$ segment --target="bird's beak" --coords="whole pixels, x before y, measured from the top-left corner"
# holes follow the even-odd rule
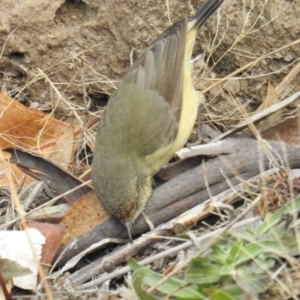
[[[132,222],[131,221],[128,221],[124,222],[124,223],[127,229],[128,233],[128,235],[131,242],[132,240],[131,230],[132,228]]]

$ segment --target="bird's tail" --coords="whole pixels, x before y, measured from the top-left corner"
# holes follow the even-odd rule
[[[194,28],[198,28],[202,26],[207,20],[219,7],[222,4],[223,0],[207,0],[197,11],[193,17],[191,17],[189,24],[191,27],[188,29]]]

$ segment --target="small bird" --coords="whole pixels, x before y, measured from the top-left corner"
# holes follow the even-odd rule
[[[92,167],[92,182],[97,195],[107,212],[126,225],[131,240],[131,225],[143,211],[152,193],[152,177],[171,159],[175,152],[184,146],[190,135],[197,117],[198,105],[204,101],[204,96],[195,90],[192,80],[192,65],[190,61],[194,44],[198,30],[223,2],[223,0],[207,0],[191,19],[185,18],[175,23],[153,41],[146,51],[133,64],[121,82],[119,88],[110,99],[101,119],[96,138],[95,149]]]

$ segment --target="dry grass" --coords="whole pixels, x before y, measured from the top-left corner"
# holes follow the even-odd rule
[[[93,149],[95,142],[95,127],[88,127],[88,119],[96,116],[100,112],[91,112],[87,101],[82,100],[83,104],[74,103],[66,96],[71,85],[81,86],[85,95],[85,86],[93,83],[102,91],[105,83],[116,89],[118,82],[111,78],[107,78],[104,74],[99,74],[89,62],[85,59],[85,55],[90,49],[76,53],[66,53],[66,57],[52,66],[43,70],[39,69],[35,71],[35,76],[26,84],[8,91],[8,95],[14,95],[16,99],[36,82],[43,82],[51,92],[51,114],[55,114],[57,110],[61,108],[67,113],[66,117],[73,119],[75,123],[82,126],[82,135],[80,139],[80,159],[77,163],[78,169],[80,164],[84,164],[85,170],[89,168],[90,155],[86,149],[86,144]],[[266,78],[275,73],[255,74],[255,68],[259,63],[268,58],[272,58],[275,54],[299,44],[300,40],[297,40],[263,55],[248,53],[239,48],[239,43],[248,36],[266,26],[270,26],[274,19],[267,22],[258,28],[255,26],[263,13],[263,9],[255,21],[249,24],[249,16],[251,12],[251,7],[246,11],[244,6],[244,23],[235,41],[211,67],[205,66],[194,77],[204,79],[205,83],[214,81],[203,90],[205,94],[215,89],[217,95],[221,93],[229,81],[246,81],[253,78],[258,79]],[[254,191],[251,182],[247,187],[247,193],[232,186],[232,194],[244,201],[244,205],[236,210],[233,206],[215,208],[214,214],[220,218],[218,222],[203,229],[202,235],[214,236],[198,246],[194,243],[199,234],[197,231],[186,231],[187,239],[192,240],[195,251],[192,256],[200,256],[207,251],[223,237],[236,224],[242,220],[246,220],[257,214],[257,206],[265,199],[270,199],[269,193],[274,192],[278,198],[282,197],[274,184],[267,183],[261,184],[260,189]],[[215,105],[214,99],[207,103],[204,114],[205,121],[218,130],[227,131],[232,125],[249,119],[250,111],[249,107],[250,99],[242,103],[235,95],[229,93],[227,97],[229,109],[224,110],[224,106]],[[299,276],[299,261],[291,254],[287,254],[270,275],[273,280],[268,292],[275,299],[291,298],[296,299],[299,293],[297,283]],[[6,168],[9,179],[10,185],[4,189],[8,195],[1,198],[1,229],[8,228],[13,224],[26,224],[26,215],[30,212],[37,210],[47,205],[52,205],[58,200],[55,198],[34,208],[29,206],[27,212],[23,209],[19,199],[20,195],[25,187],[15,187],[8,164]],[[222,78],[213,78],[212,71],[229,53],[248,57],[252,61],[230,74]],[[189,250],[184,249],[184,259],[181,258],[182,252],[172,253],[172,260],[177,262],[177,266],[155,285],[148,289],[148,292],[152,292],[164,281],[179,274],[189,264],[191,257]],[[295,67],[277,87],[280,91],[281,100],[289,93],[299,81],[292,83],[299,71],[299,63],[297,59],[285,67],[288,68]],[[51,74],[58,65],[70,66],[75,70],[73,78],[63,82],[54,82],[51,78]],[[219,38],[219,28],[216,35],[206,47],[210,50],[207,61],[214,53],[222,43],[226,33],[226,29]],[[278,203],[278,207],[282,206],[287,200],[295,197],[291,181],[289,168],[285,168],[282,172],[286,172],[286,184],[288,188],[284,201]],[[125,293],[129,295],[126,299],[133,299],[132,286],[129,279],[129,289],[123,286],[118,288],[116,292],[111,292],[126,300]],[[292,224],[295,237],[299,242],[299,236],[297,216],[292,214]],[[252,131],[259,141],[259,132],[253,124],[249,122]],[[46,284],[47,299],[53,299],[51,288]],[[88,78],[84,76],[84,70],[92,71],[94,78]],[[158,258],[163,261],[171,253],[167,249],[165,256]],[[170,21],[169,2],[166,0],[167,13]],[[220,15],[218,15],[217,28],[220,24]],[[253,75],[249,76],[247,71],[253,70]],[[168,267],[163,264],[160,270],[164,270]],[[170,243],[168,238],[164,238],[164,243]],[[277,175],[275,179],[279,181],[282,176]],[[70,294],[76,295],[76,291],[69,291]],[[44,278],[40,267],[40,277]],[[5,44],[0,55],[0,60],[4,50]],[[84,293],[89,293],[91,289],[87,289]],[[273,158],[270,154],[270,164]],[[8,196],[13,201],[7,201]],[[63,276],[57,280],[64,280]],[[212,77],[207,79],[207,74]],[[254,220],[252,226],[256,226]],[[286,165],[285,160],[282,165]],[[278,72],[282,71],[281,67]]]

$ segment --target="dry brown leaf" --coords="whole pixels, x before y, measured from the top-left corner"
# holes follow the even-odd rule
[[[260,112],[274,104],[278,104],[279,100],[278,96],[271,82],[268,82],[268,89],[267,96],[260,106],[257,108],[256,113]],[[271,127],[279,123],[282,119],[282,111],[280,110],[272,114],[267,118],[261,122],[260,126],[260,130],[266,130]]]
[[[74,126],[60,121],[38,110],[27,108],[15,100],[4,94],[0,94],[0,148],[5,149],[9,147],[17,147],[29,150],[45,157],[49,157],[60,165],[66,169],[76,149],[77,143],[74,138],[74,135],[79,135],[80,131],[78,126]],[[12,164],[10,167],[16,184],[19,185],[21,181],[25,185],[32,181],[27,175],[24,183],[24,173]],[[0,168],[4,175],[0,176],[0,186],[3,187],[9,186],[5,174],[8,164],[2,161]]]
[[[8,163],[11,156],[11,154],[7,152],[1,150],[1,147],[0,149],[0,168],[1,172],[0,177],[0,186],[1,188],[5,188],[9,187],[9,183],[10,177],[13,181],[13,184],[18,188],[22,185],[26,185],[33,181],[33,179],[22,172],[16,165]],[[9,172],[11,173],[11,176],[8,176]]]
[[[65,228],[64,226],[57,224],[52,224],[44,222],[40,222],[30,221],[28,224],[28,228],[34,228],[40,231],[41,233],[45,238],[45,243],[42,250],[42,253],[40,261],[42,264],[45,276],[46,275],[47,275],[51,265],[51,263],[55,255],[61,244],[62,239]]]
[[[35,180],[23,173],[16,165],[10,164],[4,162],[0,162],[0,168],[1,172],[0,179],[0,186],[1,188],[5,188],[9,186],[9,182],[7,177],[6,175],[7,169],[9,166],[11,172],[13,181],[14,181],[14,184],[18,189],[22,184],[26,186],[28,184]]]
[[[0,94],[0,110],[1,114],[0,121],[0,145],[2,149],[10,147],[19,147],[32,150],[48,158],[54,146],[63,135],[70,129],[75,130],[72,125],[62,122],[49,115],[37,110],[27,108],[15,100],[6,95]],[[73,144],[74,142],[73,135],[69,135],[70,141],[65,141],[65,145],[69,145],[73,150]]]
[[[66,228],[63,239],[63,244],[66,244],[70,242],[70,240],[81,236],[104,221],[110,217],[102,206],[96,195],[94,191],[93,191],[88,194],[84,196],[79,199],[74,203],[72,205],[67,212],[64,217],[60,224],[65,226]]]
[[[293,178],[292,183],[293,181],[293,188],[298,190],[299,192],[300,188],[300,179],[298,178]]]
[[[287,119],[276,125],[261,133],[261,135],[264,139],[271,140],[276,140],[280,141],[300,147],[299,123],[299,117],[298,116],[291,118]]]
[[[63,169],[67,170],[68,168],[69,163],[74,155],[73,146],[74,135],[72,127],[68,127],[62,136],[58,139],[51,152],[49,158],[59,164]]]

